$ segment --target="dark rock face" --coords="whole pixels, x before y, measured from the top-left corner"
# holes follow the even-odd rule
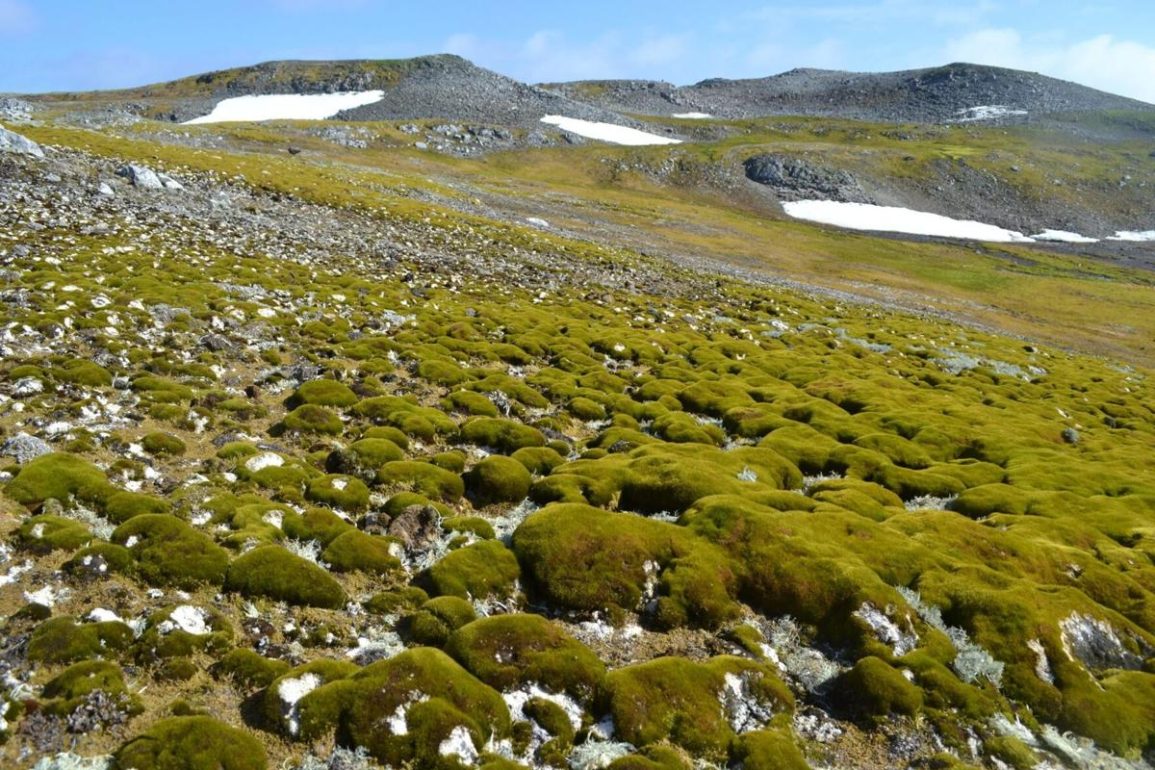
[[[745,175],[751,180],[772,188],[781,200],[819,199],[863,203],[872,202],[855,177],[845,170],[829,169],[800,159],[782,155],[758,155],[744,161]]]

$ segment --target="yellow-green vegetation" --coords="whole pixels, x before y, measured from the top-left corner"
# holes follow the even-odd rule
[[[278,546],[270,545],[257,548],[237,558],[229,565],[224,583],[227,589],[248,596],[260,596],[296,604],[334,609],[344,606],[347,598],[340,584],[321,567]]]
[[[1019,247],[980,248],[843,235],[769,217],[756,205],[721,204],[717,191],[662,185],[632,170],[609,180],[602,158],[650,167],[680,152],[722,159],[785,144],[797,150],[842,143],[887,165],[905,151],[915,175],[940,162],[998,165],[985,130],[945,129],[907,141],[785,119],[783,127],[737,122],[721,145],[645,150],[580,147],[468,162],[374,149],[292,160],[252,148],[284,140],[283,127],[221,128],[222,148],[196,149],[100,133],[33,125],[32,138],[118,160],[145,160],[207,187],[235,185],[256,214],[278,203],[387,231],[391,250],[285,248],[277,255],[221,237],[124,224],[81,232],[62,223],[3,231],[10,321],[44,335],[51,353],[23,347],[0,364],[0,387],[30,378],[46,387],[0,404],[2,435],[37,431],[52,453],[7,466],[4,573],[20,583],[5,595],[5,638],[20,638],[62,712],[90,685],[112,691],[139,678],[147,716],[129,724],[120,767],[225,767],[263,755],[221,722],[189,716],[161,720],[175,688],[229,724],[254,723],[278,764],[307,745],[361,747],[391,766],[450,767],[439,747],[452,736],[478,753],[476,767],[508,767],[484,751],[492,738],[538,752],[521,758],[560,767],[606,715],[637,750],[613,768],[684,768],[697,761],[799,769],[824,749],[796,740],[789,719],[795,698],[869,731],[883,724],[934,731],[944,749],[968,758],[973,734],[1004,764],[1028,766],[1032,750],[992,728],[1000,714],[1037,734],[1052,724],[1132,760],[1155,748],[1155,396],[1150,389],[1151,281],[1141,273]],[[622,248],[558,237],[557,230],[593,236],[587,211],[631,242],[805,276],[827,270],[832,286],[911,299],[1031,337],[1026,340],[868,304],[689,273]],[[418,181],[442,173],[481,196],[555,191],[576,211],[550,233],[458,214],[424,199],[475,207],[460,190]],[[838,665],[816,686],[797,672],[800,647],[822,650]],[[203,634],[171,626],[178,590],[205,611]],[[86,619],[96,605],[145,621],[137,638],[129,624]],[[111,305],[83,315],[60,308],[99,291]],[[69,591],[20,611],[51,575]],[[1126,358],[1103,360],[1034,342],[1039,337]],[[1011,130],[1014,153],[1042,158],[1024,143],[1029,129]],[[287,706],[278,688],[297,679],[303,696]],[[550,697],[566,695],[581,707],[575,721]],[[500,694],[527,699],[515,723]],[[200,343],[215,328],[233,347]],[[1115,162],[1092,148],[1087,165]],[[240,754],[212,754],[222,740]]]
[[[739,683],[735,697],[744,700],[743,708],[752,704],[768,713],[789,712],[793,707],[793,698],[785,684],[767,667],[738,658],[715,658],[705,663],[696,663],[679,657],[666,657],[614,671],[607,675],[605,682],[611,713],[623,739],[639,747],[666,741],[680,746],[697,756],[726,757],[736,734],[729,720],[729,706],[719,702],[719,694]]]
[[[523,684],[537,683],[553,692],[563,692],[585,703],[592,703],[600,691],[605,674],[605,665],[586,647],[568,635],[563,629],[538,615],[516,614],[481,619],[464,626],[450,636],[446,651],[474,675],[493,688],[504,691]]]
[[[113,756],[113,766],[119,770],[231,770],[265,770],[268,764],[265,749],[252,735],[207,716],[185,716],[161,720],[146,731],[122,745]]]

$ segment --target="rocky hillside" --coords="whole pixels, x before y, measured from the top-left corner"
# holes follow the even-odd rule
[[[797,69],[767,78],[740,80],[712,79],[681,88],[655,81],[596,81],[549,85],[550,90],[615,111],[659,115],[699,112],[722,118],[746,118],[779,115],[823,116],[886,122],[941,123],[993,118],[1015,122],[1062,112],[1117,110],[1155,110],[1155,106],[1033,73],[978,65],[958,63],[936,68],[886,73],[862,73],[809,69]],[[975,107],[1002,107],[1005,113],[974,112]]]

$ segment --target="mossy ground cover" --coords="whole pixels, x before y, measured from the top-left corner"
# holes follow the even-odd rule
[[[49,437],[54,453],[5,468],[5,571],[29,558],[45,565],[0,598],[12,618],[33,584],[63,565],[70,596],[27,629],[29,658],[52,669],[39,686],[81,660],[186,670],[189,691],[218,680],[224,721],[239,725],[243,700],[289,673],[273,654],[292,648],[308,659],[356,659],[365,665],[302,696],[298,715],[313,735],[366,745],[381,761],[435,766],[440,745],[461,727],[474,749],[517,732],[498,693],[533,684],[575,698],[589,724],[613,712],[620,731],[655,763],[663,740],[715,761],[797,765],[796,740],[777,718],[790,702],[753,634],[740,649],[730,644],[734,624],[790,618],[845,668],[821,693],[792,682],[795,699],[830,708],[829,692],[845,694],[839,717],[863,726],[895,719],[926,720],[960,753],[971,728],[1005,761],[1022,761],[1017,745],[997,741],[988,724],[998,712],[1071,730],[1127,757],[1150,751],[1155,620],[1155,415],[1148,370],[902,313],[678,273],[662,292],[586,285],[518,286],[498,275],[453,284],[442,269],[411,260],[387,270],[349,254],[320,263],[234,251],[204,239],[159,236],[150,252],[122,251],[140,232],[89,234],[51,227],[19,234],[36,249],[11,259],[12,287],[28,293],[11,318],[32,328],[64,328],[64,302],[103,292],[114,303],[84,335],[63,336],[53,356],[23,353],[0,366],[5,388],[38,370],[62,389],[23,397],[24,411],[0,410],[5,436],[43,428],[28,413],[50,414],[73,427]],[[767,684],[765,721],[696,725],[687,714],[717,716],[727,675],[757,670]],[[167,706],[148,696],[122,755],[137,758],[145,739],[177,747],[204,724],[156,722]],[[203,643],[159,628],[174,591],[186,591],[219,612]],[[139,641],[126,624],[85,620],[87,612],[119,596],[110,586],[130,593],[124,612],[149,622]],[[113,432],[79,427],[103,400],[115,399],[135,423]],[[372,663],[389,631],[445,651],[420,648]],[[1078,654],[1071,617],[1119,645]],[[207,350],[200,341],[217,319],[232,318],[232,349]],[[654,269],[639,257],[606,252],[604,265]],[[257,734],[278,762],[291,752],[276,736]],[[911,640],[899,649],[867,604]],[[117,384],[73,363],[98,357]],[[410,732],[379,730],[400,708]],[[253,174],[226,154],[206,165]],[[951,248],[926,246],[915,253],[961,257]],[[636,627],[642,643],[614,647]]]

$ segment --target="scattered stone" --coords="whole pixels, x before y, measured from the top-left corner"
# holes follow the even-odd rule
[[[413,505],[406,508],[391,521],[388,528],[388,534],[399,539],[408,552],[423,552],[434,546],[441,537],[441,514],[432,506]]]
[[[41,439],[29,435],[25,433],[21,433],[6,440],[0,448],[0,455],[11,457],[15,459],[17,463],[24,464],[36,458],[52,452],[51,445]]]

